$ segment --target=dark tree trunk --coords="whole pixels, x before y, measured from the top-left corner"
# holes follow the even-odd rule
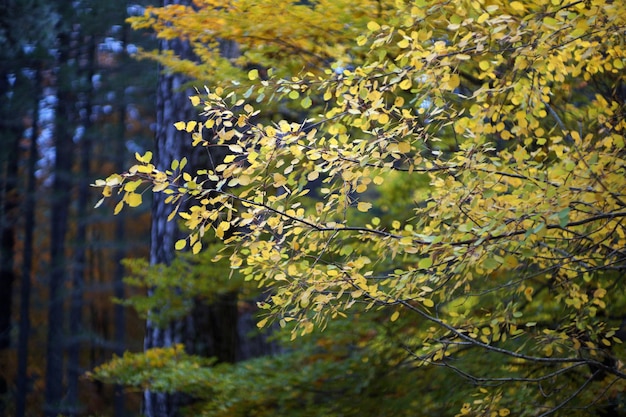
[[[188,98],[190,92],[184,90],[184,85],[189,79],[179,74],[169,74],[164,72],[159,75],[157,90],[157,128],[155,142],[154,162],[158,169],[166,170],[173,159],[180,160],[184,154],[184,144],[188,142],[187,134],[176,130],[173,125],[177,121],[190,119],[195,114]],[[165,195],[161,193],[155,193],[153,201],[150,258],[150,263],[170,265],[175,255],[174,244],[179,235],[176,222],[167,222],[170,206],[164,203]],[[144,391],[144,414],[148,417],[172,417],[176,415],[181,398],[175,394],[158,393],[148,390]],[[165,328],[159,328],[148,318],[146,325],[144,348],[165,347],[182,342],[182,322],[175,322]],[[177,55],[186,56],[192,55],[189,43],[179,40],[162,40],[160,47],[162,51],[171,50]],[[176,1],[164,0],[163,5],[176,4],[190,5],[190,0]]]
[[[70,306],[69,329],[70,340],[67,344],[68,358],[67,380],[68,384],[67,394],[68,416],[76,416],[79,411],[78,395],[79,391],[79,379],[84,371],[80,365],[81,340],[84,332],[83,323],[83,291],[86,268],[86,255],[88,247],[87,236],[87,225],[90,193],[91,165],[93,141],[91,128],[92,104],[94,91],[92,80],[95,73],[96,61],[96,39],[92,34],[85,43],[86,49],[85,54],[86,74],[82,77],[86,86],[84,97],[81,101],[83,110],[81,124],[84,131],[83,135],[80,139],[80,165],[78,179],[78,191],[76,199],[77,225],[75,243]]]
[[[221,362],[233,362],[276,352],[275,345],[267,342],[264,337],[250,338],[247,333],[256,326],[251,314],[240,315],[238,307],[238,293],[232,292],[222,296],[211,305],[196,302],[190,315],[183,320],[172,323],[167,328],[158,328],[148,319],[144,349],[160,346],[170,346],[176,343],[184,343],[189,353],[216,358]],[[206,168],[207,158],[199,155],[190,147],[189,133],[177,131],[173,125],[176,121],[196,119],[198,115],[190,104],[188,97],[196,93],[182,90],[188,79],[180,75],[163,74],[159,77],[157,99],[157,129],[155,149],[155,163],[158,169],[167,169],[172,160],[187,156],[190,161],[190,170]],[[170,208],[163,203],[166,195],[156,193],[153,202],[150,264],[169,264],[175,257],[174,243],[180,236],[176,223],[166,221]],[[148,417],[172,417],[177,415],[179,406],[193,400],[177,395],[144,391],[144,414]],[[178,40],[162,41],[161,50],[172,50],[175,55],[188,59],[195,59],[188,43]],[[222,55],[233,58],[239,53],[237,45],[231,42],[222,44]],[[212,153],[210,160],[215,163],[222,160],[226,154]],[[164,4],[190,4],[189,0],[164,0]]]
[[[18,163],[19,141],[23,132],[23,127],[14,103],[19,93],[14,85],[10,87],[8,77],[11,75],[0,70],[0,98],[2,96],[0,128],[0,366],[5,367],[7,360],[6,356],[11,343],[12,313],[12,303],[13,287],[15,279],[14,264],[14,258],[17,212],[19,192],[17,183],[18,175]],[[0,415],[5,415],[5,401],[8,391],[8,381],[5,380],[4,375],[0,375]],[[19,84],[19,79],[14,82]]]
[[[55,128],[55,154],[54,177],[51,192],[51,211],[50,254],[48,330],[46,359],[45,416],[55,417],[62,412],[62,401],[64,394],[63,376],[64,372],[64,329],[65,313],[63,305],[64,287],[66,280],[66,238],[68,223],[69,208],[71,201],[73,150],[73,128],[74,102],[72,94],[70,53],[71,49],[71,32],[59,35],[59,66]]]
[[[16,417],[24,417],[26,411],[27,397],[30,390],[30,383],[27,372],[28,358],[28,343],[31,329],[30,318],[30,309],[31,287],[34,243],[33,239],[35,227],[35,211],[36,165],[38,158],[38,151],[39,121],[41,76],[39,68],[35,74],[34,90],[35,96],[33,107],[33,119],[26,172],[27,176],[25,198],[23,207],[24,225],[24,242],[22,272],[20,287],[20,314],[18,344],[18,365],[16,383]]]
[[[122,172],[125,168],[126,144],[126,132],[127,104],[124,85],[119,84],[116,93],[117,96],[121,98],[120,106],[118,110],[118,133],[116,139],[116,157],[115,164],[116,168],[115,172]],[[123,355],[125,344],[126,327],[125,318],[125,307],[118,303],[114,305],[115,350],[115,354],[119,356]],[[121,300],[125,298],[124,279],[124,268],[122,261],[125,255],[125,250],[119,245],[114,254],[114,261],[116,266],[114,274],[114,298]],[[123,385],[115,385],[114,410],[115,417],[120,417],[124,416],[125,401]],[[125,222],[123,217],[117,216],[115,223],[115,233],[114,240],[120,245],[125,239]],[[122,49],[126,50],[128,34],[129,29],[128,25],[123,25],[121,39]],[[125,54],[122,59],[123,66],[127,57]]]
[[[175,121],[188,119],[190,106],[187,92],[181,92],[185,80],[181,75],[160,75],[157,97],[157,128],[155,152],[155,165],[160,169],[166,169],[173,159],[181,159],[183,144],[187,139],[185,135],[175,129],[173,125]],[[167,220],[171,206],[164,204],[165,195],[158,193],[153,198],[150,262],[154,265],[159,264],[169,265],[174,258],[174,243],[179,235],[176,222]],[[170,346],[182,342],[182,322],[175,322],[164,328],[157,327],[149,318],[146,324],[145,349]],[[176,395],[157,393],[147,390],[144,395],[144,414],[148,417],[166,417],[175,416],[177,412],[177,405],[179,401]]]

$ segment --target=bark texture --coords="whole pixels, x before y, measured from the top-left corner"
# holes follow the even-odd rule
[[[184,88],[187,78],[182,75],[162,72],[159,77],[157,88],[157,121],[154,152],[154,163],[158,169],[166,170],[173,159],[181,159],[188,139],[186,134],[175,129],[173,124],[178,121],[191,119],[194,111],[187,97],[192,94]],[[175,257],[174,244],[180,234],[175,221],[167,222],[170,207],[164,203],[165,195],[157,192],[153,197],[150,255],[150,263],[154,265],[160,264],[169,265]],[[182,400],[180,395],[160,393],[145,390],[143,412],[146,417],[172,417],[177,415],[179,406]],[[159,328],[148,318],[146,325],[146,332],[144,342],[144,349],[170,346],[183,341],[183,322],[175,322],[164,328]],[[180,40],[162,40],[160,46],[162,51],[172,50],[177,55],[188,56],[192,53],[188,43]],[[191,1],[174,1],[164,0],[163,5],[176,4],[190,5]]]

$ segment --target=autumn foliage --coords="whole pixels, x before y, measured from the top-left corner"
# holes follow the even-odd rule
[[[193,172],[185,171],[185,161],[173,161],[169,170],[151,165],[151,154],[137,155],[137,163],[127,171],[96,182],[106,197],[120,198],[118,208],[138,205],[146,191],[167,193],[173,218],[179,219],[189,232],[175,247],[200,252],[208,233],[224,240],[223,253],[236,273],[272,293],[258,306],[266,312],[258,326],[274,321],[290,330],[292,338],[314,334],[337,321],[375,316],[393,328],[393,338],[368,347],[406,352],[401,369],[426,391],[428,384],[419,377],[423,371],[444,386],[442,375],[467,382],[464,399],[437,409],[445,392],[414,409],[409,402],[403,412],[415,416],[415,409],[444,411],[449,415],[577,415],[591,409],[624,410],[620,393],[626,386],[623,358],[626,250],[626,153],[625,149],[626,61],[626,9],[620,1],[426,1],[366,2],[364,7],[342,9],[343,2],[302,2],[298,5],[259,1],[234,1],[223,7],[199,1],[196,9],[154,9],[141,21],[162,35],[192,38],[203,63],[190,68],[190,74],[210,81],[222,66],[247,77],[207,88],[189,99],[199,108],[198,120],[180,121],[176,128],[188,131],[192,145],[206,149],[229,148],[225,162]],[[240,61],[222,62],[215,55],[226,33],[243,49]],[[302,117],[288,120],[263,113],[280,103]],[[189,64],[166,54],[157,58],[183,72]],[[192,201],[186,210],[179,210],[180,201]]]

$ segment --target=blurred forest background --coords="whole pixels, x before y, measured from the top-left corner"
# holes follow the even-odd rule
[[[128,309],[112,302],[113,297],[122,298],[127,294],[122,282],[125,270],[120,262],[125,257],[148,256],[150,223],[149,204],[137,211],[114,217],[110,208],[93,209],[97,196],[89,186],[95,179],[127,165],[129,156],[150,146],[155,132],[155,99],[158,70],[156,63],[129,58],[138,46],[153,47],[155,38],[131,31],[125,21],[127,17],[143,13],[144,2],[112,0],[5,0],[0,3],[0,227],[1,234],[0,311],[0,416],[42,415],[45,398],[62,407],[48,407],[49,413],[125,415],[125,409],[136,415],[139,409],[138,397],[124,400],[119,390],[86,380],[81,375],[124,349],[142,349],[145,324]]]
[[[152,149],[165,164],[189,150],[186,132],[178,132],[172,124],[196,115],[188,98],[193,92],[189,76],[163,71],[166,65],[133,57],[139,51],[174,51],[176,55],[193,59],[188,43],[175,39],[158,41],[153,32],[132,30],[125,19],[144,15],[148,1],[58,0],[7,0],[0,5],[0,82],[1,90],[0,113],[0,222],[2,236],[0,286],[0,416],[56,415],[174,415],[186,398],[104,384],[86,377],[88,371],[125,352],[184,343],[189,352],[229,363],[277,351],[277,345],[254,331],[253,302],[240,302],[241,281],[228,281],[229,265],[212,265],[210,250],[193,272],[184,257],[170,268],[160,268],[175,261],[173,240],[178,238],[178,225],[168,220],[159,197],[149,198],[133,211],[115,216],[111,203],[94,209],[100,195],[90,186],[96,179],[124,169],[137,155]],[[193,287],[191,293],[180,287],[180,277],[194,275],[215,277],[200,289]],[[227,57],[238,52],[233,43],[223,43],[222,54]],[[165,1],[153,6],[187,4],[191,1]],[[147,319],[148,312],[156,308],[161,314]],[[204,162],[191,157],[194,167]],[[256,294],[244,293],[251,300]]]

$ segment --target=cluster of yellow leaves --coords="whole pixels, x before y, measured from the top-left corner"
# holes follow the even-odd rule
[[[520,361],[575,367],[586,360],[600,366],[604,349],[621,342],[605,318],[623,313],[622,271],[626,264],[626,184],[625,115],[626,11],[619,2],[601,1],[416,1],[384,5],[385,19],[372,19],[356,37],[355,51],[369,51],[353,70],[310,72],[282,79],[271,72],[261,80],[257,68],[247,73],[252,85],[246,92],[218,88],[190,99],[203,107],[201,120],[181,122],[176,127],[189,132],[195,147],[229,147],[230,155],[214,169],[178,174],[157,171],[144,156],[129,173],[98,182],[108,198],[117,187],[125,204],[136,204],[136,186],[143,181],[168,194],[175,214],[179,198],[192,198],[191,208],[179,213],[191,235],[176,246],[200,251],[204,234],[211,229],[233,247],[230,264],[261,287],[272,287],[271,299],[259,305],[284,323],[296,322],[294,337],[349,311],[357,301],[367,308],[392,307],[391,322],[411,312],[433,327],[421,335],[419,356],[425,363],[444,362],[466,343]],[[309,112],[305,120],[258,123],[259,110],[248,99],[254,89],[272,92],[275,101],[291,101]],[[234,33],[254,61],[257,51],[285,41],[313,50],[298,34],[286,41],[276,26]],[[198,19],[211,19],[208,32],[253,12],[242,0],[222,9],[201,7]],[[392,177],[399,183],[422,178],[426,183],[398,202],[385,202],[382,192]],[[309,10],[312,19],[326,10],[319,1],[313,6],[290,6],[284,15]],[[385,218],[384,206],[402,203],[395,219]],[[160,21],[175,10],[149,12]],[[189,29],[183,18],[174,30]],[[187,32],[166,33],[161,36],[189,36]],[[330,18],[329,31],[341,31]],[[245,41],[268,30],[257,42]],[[625,378],[621,370],[613,369],[615,377]]]
[[[213,83],[241,79],[242,68],[261,65],[265,68],[277,68],[282,75],[292,74],[305,70],[320,72],[334,64],[344,66],[361,57],[365,51],[347,48],[364,29],[368,22],[374,20],[385,21],[393,11],[394,2],[390,0],[364,0],[359,2],[343,0],[320,0],[313,2],[294,2],[267,0],[240,0],[228,2],[209,0],[194,0],[192,6],[172,5],[164,7],[147,7],[144,15],[128,19],[134,29],[153,29],[159,38],[166,39],[180,38],[188,41],[195,55],[194,59],[157,51],[143,52],[139,55],[158,60],[170,70],[186,74],[196,79],[209,81]],[[228,48],[237,49],[237,54],[225,53]]]
[[[454,287],[463,289],[473,276],[516,267],[529,256],[560,260],[560,267],[583,262],[589,269],[607,261],[604,252],[584,253],[584,262],[574,254],[558,255],[559,245],[537,245],[544,240],[564,241],[584,232],[589,224],[596,229],[589,243],[610,241],[611,249],[623,246],[623,133],[625,125],[622,105],[599,94],[572,103],[576,85],[587,82],[600,70],[610,72],[609,79],[615,83],[623,82],[623,74],[615,72],[624,55],[617,38],[623,31],[623,12],[608,4],[588,7],[583,1],[567,6],[509,5],[509,10],[475,1],[414,6],[397,10],[401,20],[398,28],[370,22],[371,34],[361,41],[380,57],[338,77],[273,80],[275,87],[294,100],[295,86],[314,85],[319,93],[307,91],[308,100],[323,98],[327,110],[317,119],[263,126],[250,122],[259,111],[231,93],[222,100],[220,88],[203,99],[205,122],[177,122],[177,128],[192,132],[195,146],[214,146],[203,138],[202,130],[209,128],[232,153],[214,171],[200,170],[193,176],[185,172],[173,179],[173,171],[158,172],[146,155],[123,176],[116,174],[95,184],[103,185],[106,198],[115,186],[125,193],[120,204],[137,205],[141,200],[136,190],[143,178],[154,184],[154,190],[171,194],[169,203],[175,204],[183,194],[200,202],[181,215],[192,232],[190,244],[199,250],[205,229],[212,224],[219,238],[231,227],[247,228],[246,236],[237,235],[245,244],[250,276],[264,285],[274,276],[266,271],[291,271],[300,259],[334,247],[332,240],[367,242],[368,251],[415,257],[415,266],[388,277],[386,294],[364,279],[373,260],[307,265],[305,273],[326,278],[317,291],[340,282],[341,290],[366,291],[374,301],[425,300],[423,291],[413,285],[433,280],[430,270],[448,271],[452,263],[472,271]],[[416,192],[412,218],[395,221],[384,231],[374,216],[369,223],[350,227],[350,209],[366,212],[372,208],[371,189],[383,183],[387,171],[398,171],[411,175],[429,173],[432,187]],[[302,199],[320,179],[319,202],[306,207]],[[301,305],[311,294],[290,293]],[[608,55],[614,58],[601,67],[590,65]],[[395,285],[405,277],[413,286]],[[240,266],[244,261],[235,253],[233,263]],[[200,97],[190,98],[199,105]]]
[[[186,354],[183,344],[175,344],[168,347],[151,348],[141,353],[133,353],[127,352],[121,357],[116,356],[108,362],[95,368],[92,373],[88,373],[87,377],[97,377],[100,381],[112,382],[122,380],[129,386],[143,388],[148,388],[160,392],[174,392],[182,388],[186,388],[191,392],[190,386],[199,391],[208,390],[207,381],[207,375],[201,372],[203,367],[207,367],[213,363],[212,359],[206,359]]]

